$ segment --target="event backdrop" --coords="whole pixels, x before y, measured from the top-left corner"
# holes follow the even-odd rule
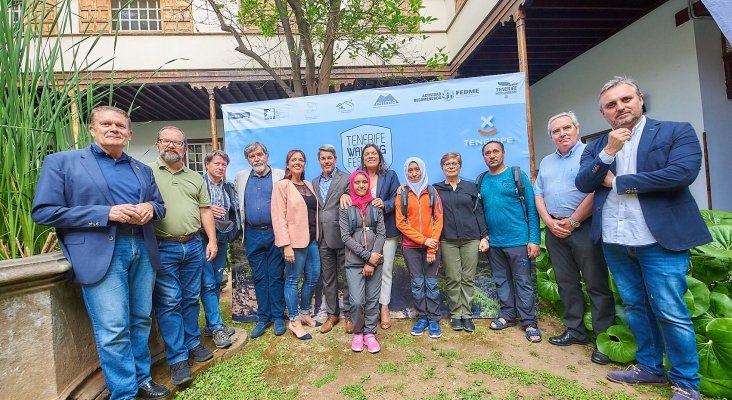
[[[462,176],[471,181],[486,168],[480,149],[488,141],[502,141],[506,149],[506,164],[519,166],[528,172],[529,156],[526,120],[524,73],[515,73],[495,76],[460,79],[278,100],[222,105],[225,134],[225,148],[231,159],[226,177],[232,182],[236,172],[249,167],[242,150],[251,141],[260,141],[268,147],[271,167],[285,169],[285,154],[292,149],[302,149],[307,157],[305,177],[310,180],[321,173],[316,154],[318,147],[327,143],[334,145],[338,152],[338,169],[350,172],[359,167],[361,150],[365,144],[374,143],[380,148],[390,166],[404,183],[403,163],[408,157],[417,156],[425,161],[430,184],[444,179],[439,164],[440,157],[448,151],[461,153],[463,160]],[[234,296],[233,312],[235,320],[248,321],[256,319],[253,292],[247,266],[233,270]],[[489,268],[481,261],[478,272],[478,299],[484,304],[474,306],[475,316],[492,316],[495,312],[495,291],[491,284]],[[406,269],[395,266],[395,284],[393,289],[391,309],[398,316],[410,316],[409,278]],[[322,302],[317,298],[316,307]]]

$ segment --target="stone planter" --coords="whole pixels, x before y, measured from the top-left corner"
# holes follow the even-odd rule
[[[70,265],[60,251],[36,256],[0,262],[0,399],[90,399],[107,397],[90,322],[83,301],[79,285],[69,282],[64,275],[70,270]],[[152,357],[157,359],[162,351],[162,342],[154,325],[150,340]]]

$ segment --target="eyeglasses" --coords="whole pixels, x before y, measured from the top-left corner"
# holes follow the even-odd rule
[[[185,143],[186,142],[167,139],[159,139],[156,141],[164,146],[167,146],[171,144],[175,147],[183,147]]]
[[[443,167],[447,168],[454,167],[459,167],[460,165],[459,163],[455,162],[448,162],[450,163],[445,163],[444,162]]]

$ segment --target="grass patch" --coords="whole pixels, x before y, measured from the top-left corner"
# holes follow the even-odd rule
[[[335,381],[337,376],[335,371],[332,371],[327,374],[321,378],[318,379],[312,382],[312,385],[317,388],[319,388],[331,382]]]
[[[425,380],[435,377],[435,367],[433,366],[426,368],[425,372],[420,375],[420,379]]]
[[[491,392],[488,388],[482,387],[482,382],[477,380],[473,382],[472,387],[462,388],[458,388],[455,393],[454,397],[459,399],[466,400],[481,400],[487,397]]]
[[[377,371],[382,374],[397,374],[406,375],[407,370],[403,366],[396,363],[386,363],[378,366]]]
[[[392,335],[392,337],[396,348],[401,348],[409,346],[414,344],[415,340],[412,335],[401,332],[397,332]]]
[[[577,366],[573,365],[568,365],[566,366],[567,370],[568,370],[574,373],[578,372],[577,371]]]
[[[538,358],[539,358],[539,353],[537,351],[533,350],[529,350],[528,354],[533,357]]]
[[[436,395],[425,397],[424,400],[450,400],[451,398],[448,393],[441,389],[440,389],[438,393]]]
[[[352,400],[367,400],[364,387],[360,384],[352,384],[341,387],[340,393],[345,397]]]
[[[459,352],[455,351],[447,351],[441,350],[438,352],[438,356],[444,358],[448,360],[455,360],[460,357],[459,356]]]
[[[424,355],[420,349],[414,349],[413,352],[406,357],[406,361],[409,363],[417,363],[417,364],[425,361],[426,360],[426,356]]]

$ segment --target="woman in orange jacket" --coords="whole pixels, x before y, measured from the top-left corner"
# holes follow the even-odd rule
[[[441,337],[439,302],[439,288],[437,279],[440,263],[438,255],[440,238],[443,226],[443,212],[441,200],[435,189],[429,185],[425,164],[420,158],[410,157],[405,161],[404,168],[407,184],[396,197],[396,226],[403,236],[402,243],[402,252],[410,274],[412,295],[417,316],[417,321],[410,333],[419,337],[427,328],[432,339]]]

